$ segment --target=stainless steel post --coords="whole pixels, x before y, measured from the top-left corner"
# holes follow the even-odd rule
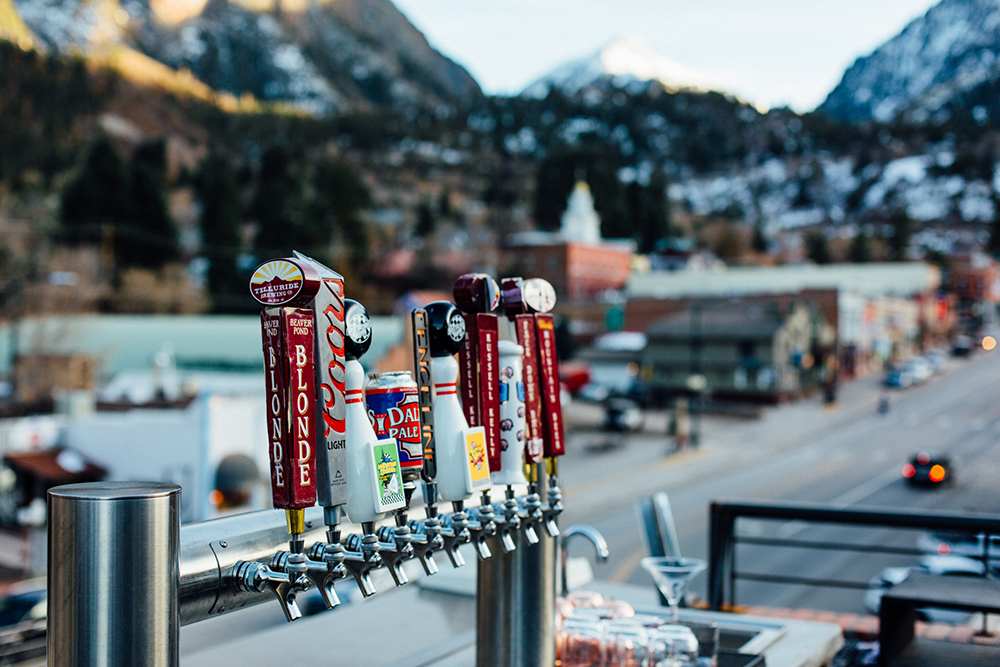
[[[516,549],[508,554],[497,548],[490,559],[479,561],[477,585],[477,667],[551,667],[555,662],[555,627],[556,540],[541,530],[538,544],[528,544],[521,530],[515,536]],[[539,464],[539,491],[543,498],[547,490],[547,477]]]
[[[53,667],[116,667],[123,666],[174,667],[178,666],[179,618],[178,606],[179,566],[180,487],[172,484],[133,482],[105,482],[54,487],[48,494],[48,664]]]

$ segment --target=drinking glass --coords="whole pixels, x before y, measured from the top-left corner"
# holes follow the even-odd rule
[[[706,568],[706,562],[700,559],[684,557],[647,557],[642,559],[641,564],[651,574],[657,587],[666,600],[671,609],[672,622],[676,624],[678,616],[678,605],[686,590],[688,584],[695,575]]]

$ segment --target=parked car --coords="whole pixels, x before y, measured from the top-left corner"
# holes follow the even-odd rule
[[[44,578],[30,580],[13,585],[0,601],[0,664],[14,664],[34,658],[44,656],[46,651],[47,599],[46,583]]]
[[[630,399],[622,397],[611,397],[605,403],[605,414],[603,426],[605,431],[630,432],[641,430],[644,424],[644,416],[641,406],[636,402]]]
[[[907,388],[913,385],[914,383],[912,374],[904,367],[900,365],[890,367],[886,374],[884,381],[884,385],[888,387],[899,388]]]
[[[971,337],[964,335],[958,335],[953,339],[951,351],[952,356],[961,357],[969,356],[972,352],[973,344]]]
[[[927,352],[924,357],[930,365],[933,373],[937,374],[942,372],[946,366],[948,357],[946,351],[935,349]]]
[[[928,532],[919,534],[917,541],[917,548],[928,554],[959,556],[975,559],[982,559],[985,554],[993,565],[1000,565],[1000,535],[990,535],[988,544],[984,533],[977,534],[942,532]],[[989,553],[985,552],[988,547]]]
[[[863,604],[868,611],[878,614],[882,596],[887,590],[903,581],[913,572],[918,572],[938,576],[942,575],[983,577],[984,569],[982,562],[959,556],[928,555],[920,557],[917,565],[908,567],[886,567],[878,576],[871,579],[869,583],[870,588],[863,595]],[[966,622],[970,615],[966,612],[929,608],[916,610],[918,617],[926,621],[958,624]]]
[[[894,366],[890,366],[888,371],[886,371],[884,384],[888,387],[894,387],[898,389],[905,389],[913,386],[913,374],[904,366],[898,364]]]
[[[902,472],[903,476],[910,485],[934,486],[951,483],[954,477],[954,473],[950,458],[943,454],[930,453],[922,451],[913,455],[908,462],[903,465]]]
[[[903,368],[907,370],[911,376],[914,384],[921,384],[931,378],[934,372],[929,362],[921,356],[908,358],[903,364]]]

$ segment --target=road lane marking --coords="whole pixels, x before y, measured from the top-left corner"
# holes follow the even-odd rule
[[[633,481],[638,474],[642,474],[682,465],[689,462],[698,460],[707,456],[708,452],[702,448],[693,448],[682,452],[668,455],[654,465],[645,465],[627,469],[611,475],[604,476],[581,483],[561,487],[564,499],[570,499],[580,493],[592,491],[596,482],[606,486],[613,486],[613,480],[626,480]]]
[[[611,581],[617,583],[624,583],[631,577],[635,570],[639,567],[641,559],[646,555],[645,549],[639,549],[632,554],[613,574],[610,578]]]
[[[889,486],[901,477],[901,468],[896,465],[877,476],[841,494],[830,501],[830,504],[839,505],[852,505]]]

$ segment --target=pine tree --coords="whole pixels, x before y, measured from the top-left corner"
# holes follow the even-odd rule
[[[241,304],[246,302],[245,282],[236,263],[242,250],[241,220],[238,189],[235,175],[229,161],[220,156],[211,156],[203,163],[197,182],[202,208],[200,223],[202,235],[203,251],[209,260],[208,285],[216,310],[237,310]]]
[[[872,262],[874,255],[870,238],[860,227],[852,239],[848,252],[848,258],[851,263],[863,263]]]
[[[120,227],[118,236],[121,253],[120,258],[125,264],[150,269],[158,269],[180,257],[180,248],[177,230],[170,215],[167,194],[167,173],[166,142],[162,139],[142,143],[136,150],[130,162],[129,175],[129,197],[131,208],[128,222]]]
[[[805,241],[807,250],[807,257],[816,264],[828,264],[832,262],[832,258],[827,240],[821,232],[810,232],[806,237]]]
[[[328,245],[332,233],[336,233],[346,243],[351,261],[355,263],[365,263],[371,254],[371,243],[367,227],[361,217],[361,211],[372,204],[371,192],[347,162],[330,160],[323,162],[317,167],[314,178],[314,188],[316,193],[315,205],[322,221],[322,238],[315,239]]]
[[[905,261],[908,248],[910,244],[911,228],[911,221],[904,206],[898,206],[893,209],[890,218],[890,222],[893,232],[892,236],[889,241],[889,247],[891,251],[891,258],[895,261]]]
[[[990,222],[990,233],[986,248],[988,253],[996,258],[1000,258],[1000,196],[997,192],[992,191],[990,196],[993,207],[993,216]]]
[[[297,228],[295,214],[301,202],[301,188],[293,174],[291,159],[284,146],[276,145],[267,149],[262,157],[256,192],[252,207],[252,213],[258,224],[258,230],[254,242],[254,247],[259,259],[286,256],[301,242],[301,233]]]
[[[126,221],[130,206],[127,170],[125,162],[111,141],[105,136],[101,136],[94,143],[78,176],[67,184],[61,195],[60,218],[69,243],[99,242],[105,229],[112,229]]]

